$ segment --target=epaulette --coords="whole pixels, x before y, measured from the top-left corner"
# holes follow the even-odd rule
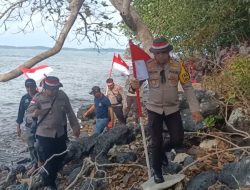
[[[170,62],[170,67],[174,68],[177,69],[175,68],[180,68],[180,63],[178,61],[171,59]]]

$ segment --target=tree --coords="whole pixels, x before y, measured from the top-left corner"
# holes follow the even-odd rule
[[[11,22],[19,22],[23,23],[20,31],[33,31],[35,28],[33,21],[38,15],[44,28],[48,23],[53,24],[55,32],[55,43],[53,47],[40,54],[35,56],[21,65],[19,67],[29,68],[59,52],[62,48],[65,41],[70,31],[75,33],[75,39],[80,42],[86,38],[92,43],[94,43],[98,48],[98,38],[104,34],[109,37],[113,37],[116,35],[113,30],[116,25],[112,22],[112,18],[109,17],[110,13],[104,8],[110,5],[103,1],[99,2],[96,0],[69,0],[69,2],[62,0],[35,0],[31,1],[27,0],[19,0],[14,3],[10,1],[2,1],[1,4],[2,9],[0,15],[0,26],[6,30],[8,30],[8,24]],[[131,5],[130,6],[131,1],[123,0],[109,0],[113,5],[121,14],[124,21],[128,26],[138,37],[142,41],[144,46],[148,48],[152,40],[152,36],[150,32]],[[7,73],[0,74],[0,82],[4,82],[20,76],[23,73],[17,68]],[[75,31],[71,31],[73,27]]]
[[[134,6],[140,16],[153,34],[166,36],[174,45],[177,48],[181,51],[194,50],[203,51],[213,51],[216,45],[227,46],[233,43],[237,44],[244,39],[250,38],[250,16],[249,12],[250,2],[249,0],[240,0],[238,1],[228,0],[173,0],[175,1],[168,0],[134,0]]]

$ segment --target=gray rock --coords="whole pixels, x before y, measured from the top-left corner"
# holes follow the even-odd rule
[[[163,174],[176,174],[180,171],[182,170],[182,165],[177,163],[171,162],[169,162],[167,166],[164,166],[163,164],[162,170]]]
[[[115,157],[115,160],[116,162],[124,164],[124,163],[133,162],[137,160],[137,155],[133,152],[120,152],[122,153],[117,153]]]
[[[75,168],[70,174],[67,178],[67,180],[69,184],[73,182],[73,181],[79,173],[81,169],[81,167],[77,167],[79,168]]]
[[[185,131],[196,131],[204,128],[205,127],[203,123],[195,124],[195,122],[193,120],[192,115],[190,109],[183,109],[185,110],[181,110],[180,112],[182,119],[183,127]]]
[[[230,188],[235,189],[240,187],[249,186],[250,184],[250,157],[247,157],[236,163],[230,163],[225,165],[223,169],[219,175],[219,181],[225,184]]]
[[[92,112],[92,113],[87,116],[89,117],[83,118],[82,114],[83,116],[83,112],[84,113],[93,105],[91,104],[88,105],[82,105],[77,112],[77,118],[78,118],[84,121],[87,121],[95,118],[95,112]]]
[[[228,118],[228,122],[231,126],[232,125],[237,129],[245,131],[249,133],[250,133],[250,127],[249,129],[250,121],[250,117],[245,113],[248,111],[241,109],[243,108],[238,108],[234,109],[230,115],[229,120]]]
[[[93,149],[93,151],[91,154],[91,156],[92,160],[96,160],[99,164],[108,163],[110,162],[107,155],[110,149],[115,145],[128,144],[134,140],[135,138],[135,133],[133,128],[123,127],[116,127],[114,128],[113,128],[106,133],[102,134],[103,135],[98,136],[97,141]]]
[[[185,158],[183,165],[184,167],[192,163],[193,161],[194,163],[194,158],[191,156],[189,156]]]
[[[64,165],[71,161],[72,160],[77,160],[82,159],[89,156],[95,161],[100,164],[109,163],[108,157],[108,153],[111,148],[116,144],[117,145],[128,144],[134,140],[135,138],[136,133],[134,128],[122,127],[115,127],[100,135],[95,135],[88,137],[83,137],[76,140],[78,141],[71,141],[68,146],[68,151],[65,156],[62,164]],[[30,190],[36,189],[44,186],[45,184],[46,176],[45,176],[43,171],[41,170],[34,175],[30,186]],[[99,185],[98,188],[99,190]]]
[[[189,190],[207,190],[209,186],[213,185],[217,181],[218,175],[216,172],[210,171],[205,171],[207,172],[203,172],[191,179],[187,185],[186,189]]]
[[[94,179],[92,180],[89,179],[85,180],[81,186],[81,189],[80,190],[105,190],[107,189],[107,183],[103,181],[105,180],[98,180]]]
[[[215,100],[216,95],[215,93],[211,91],[201,90],[195,90],[195,93],[196,97],[200,104],[202,115],[205,117],[209,115],[216,114],[218,113],[219,109],[219,105]],[[187,99],[184,94],[185,93],[180,92],[178,95],[179,102],[180,102],[179,106],[180,110],[182,110],[189,109],[189,105],[187,101]]]

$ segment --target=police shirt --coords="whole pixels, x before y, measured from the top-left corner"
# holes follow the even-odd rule
[[[180,63],[173,60],[163,66],[158,65],[154,59],[150,59],[146,64],[149,76],[148,82],[149,86],[149,92],[147,104],[146,106],[148,110],[161,114],[164,112],[166,116],[179,110],[178,89],[178,82],[180,81],[183,88],[188,101],[191,112],[195,112],[200,111],[199,103],[196,98],[190,79],[188,72],[186,72],[184,67],[182,67]],[[164,76],[165,78],[165,82],[162,82]]]

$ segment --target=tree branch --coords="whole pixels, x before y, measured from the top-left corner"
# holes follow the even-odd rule
[[[64,43],[66,38],[76,19],[79,11],[83,4],[84,0],[72,0],[70,3],[70,14],[63,28],[60,33],[60,34],[54,46],[50,49],[37,55],[24,63],[20,67],[26,68],[30,68],[37,64],[38,63],[54,55],[60,51],[63,46]],[[0,75],[0,82],[5,82],[15,78],[21,75],[22,73],[19,68],[17,68],[7,73],[1,74]]]

